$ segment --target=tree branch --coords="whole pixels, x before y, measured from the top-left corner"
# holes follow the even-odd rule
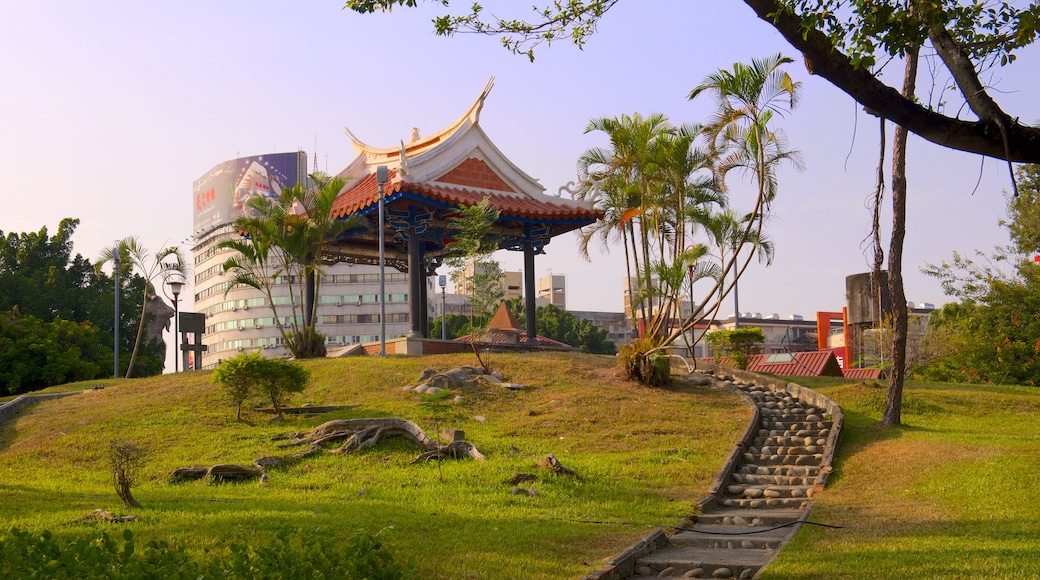
[[[996,111],[1004,116],[985,116],[978,121],[964,121],[936,113],[903,96],[895,89],[884,84],[867,70],[854,67],[847,56],[836,49],[833,42],[822,32],[816,29],[803,29],[800,17],[784,9],[778,0],[743,0],[760,18],[775,28],[794,47],[802,52],[809,73],[819,75],[855,99],[872,113],[905,127],[922,138],[944,147],[1016,162],[1040,163],[1040,128],[1023,125],[1005,115],[984,90],[969,95],[967,90],[964,95],[974,111],[976,105],[983,106],[982,98],[989,99]],[[963,73],[963,67],[956,66],[949,70],[956,76]],[[1005,122],[1006,143],[1000,126],[1001,118]],[[956,79],[962,91],[961,79]]]

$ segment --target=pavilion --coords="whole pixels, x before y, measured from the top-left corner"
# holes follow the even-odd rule
[[[354,214],[368,221],[369,228],[353,227],[335,241],[326,260],[333,262],[378,264],[378,236],[384,239],[386,265],[408,273],[410,312],[410,337],[419,338],[427,336],[425,277],[433,274],[446,255],[445,246],[455,238],[448,221],[461,207],[476,205],[487,196],[490,206],[501,212],[493,232],[500,237],[499,248],[524,252],[524,288],[527,341],[536,340],[534,257],[543,253],[553,237],[593,223],[604,215],[591,201],[565,198],[545,194],[543,185],[512,163],[491,141],[479,124],[480,112],[493,85],[493,77],[473,104],[456,122],[436,133],[422,138],[414,128],[409,142],[396,147],[376,148],[363,143],[345,128],[358,156],[336,176],[347,182],[333,206],[332,217],[343,220]],[[378,225],[378,204],[381,184],[384,197],[385,223]],[[388,178],[384,184],[377,183],[377,167],[386,166]]]

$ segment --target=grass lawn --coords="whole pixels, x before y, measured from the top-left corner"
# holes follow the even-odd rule
[[[823,379],[797,378],[797,382],[833,398],[845,411],[845,428],[827,490],[819,496],[810,520],[844,526],[844,530],[806,526],[762,577],[768,579],[897,578],[1040,578],[1040,509],[1036,500],[1040,487],[1040,389],[1032,387],[998,387],[975,385],[910,383],[904,393],[903,427],[883,431],[875,426],[882,414],[887,388]]]
[[[310,360],[311,386],[297,401],[318,404],[356,404],[360,407],[311,418],[288,418],[280,425],[253,411],[236,423],[233,408],[222,400],[207,371],[110,383],[105,389],[38,405],[0,428],[0,518],[6,525],[73,538],[96,528],[117,530],[120,524],[77,523],[77,519],[96,508],[139,515],[140,520],[127,524],[140,540],[175,540],[201,553],[229,540],[264,544],[279,526],[286,523],[310,533],[346,537],[361,529],[377,534],[401,560],[414,559],[422,578],[576,578],[658,526],[678,525],[704,493],[751,415],[742,400],[729,393],[693,388],[651,389],[616,378],[613,356],[497,355],[491,363],[509,379],[529,386],[522,392],[481,386],[461,392],[465,399],[440,418],[418,405],[419,395],[403,391],[427,367],[446,369],[474,362],[471,355]],[[418,450],[392,441],[358,455],[320,454],[283,469],[271,469],[269,483],[212,484],[205,482],[169,484],[166,476],[177,467],[223,463],[248,464],[260,456],[286,454],[269,440],[275,434],[307,430],[329,419],[384,416],[412,419],[434,436],[441,427],[460,429],[489,458],[487,462],[462,461],[410,466]],[[112,488],[105,452],[116,437],[147,446],[149,452],[133,494],[145,507],[130,512],[122,507]],[[580,480],[544,473],[534,465],[549,452],[582,476]],[[519,472],[537,474],[535,497],[513,494],[509,479]]]

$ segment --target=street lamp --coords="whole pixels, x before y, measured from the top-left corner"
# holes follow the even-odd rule
[[[120,292],[119,276],[120,262],[120,244],[117,242],[113,250],[113,267],[114,289],[114,367],[113,378],[119,379],[119,328],[120,318],[119,314]]]
[[[385,242],[384,229],[385,225],[384,206],[384,186],[388,179],[388,170],[386,166],[378,166],[376,172],[378,187],[378,223],[377,228],[379,259],[379,292],[380,314],[380,347],[379,356],[386,356],[385,340],[386,334],[385,283]],[[413,301],[417,297],[411,297]]]
[[[179,371],[179,365],[178,361],[181,353],[181,343],[179,329],[179,296],[185,283],[184,276],[177,272],[173,272],[165,280],[165,286],[169,286],[175,310],[174,320],[175,322],[174,332],[175,354],[175,373]]]
[[[440,286],[442,293],[442,340],[447,340],[446,304],[445,296],[446,288],[446,275],[438,275],[438,285]]]

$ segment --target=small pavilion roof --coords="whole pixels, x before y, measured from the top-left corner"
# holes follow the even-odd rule
[[[515,316],[504,301],[502,302],[489,322],[489,331],[496,331],[518,332],[523,330]]]

